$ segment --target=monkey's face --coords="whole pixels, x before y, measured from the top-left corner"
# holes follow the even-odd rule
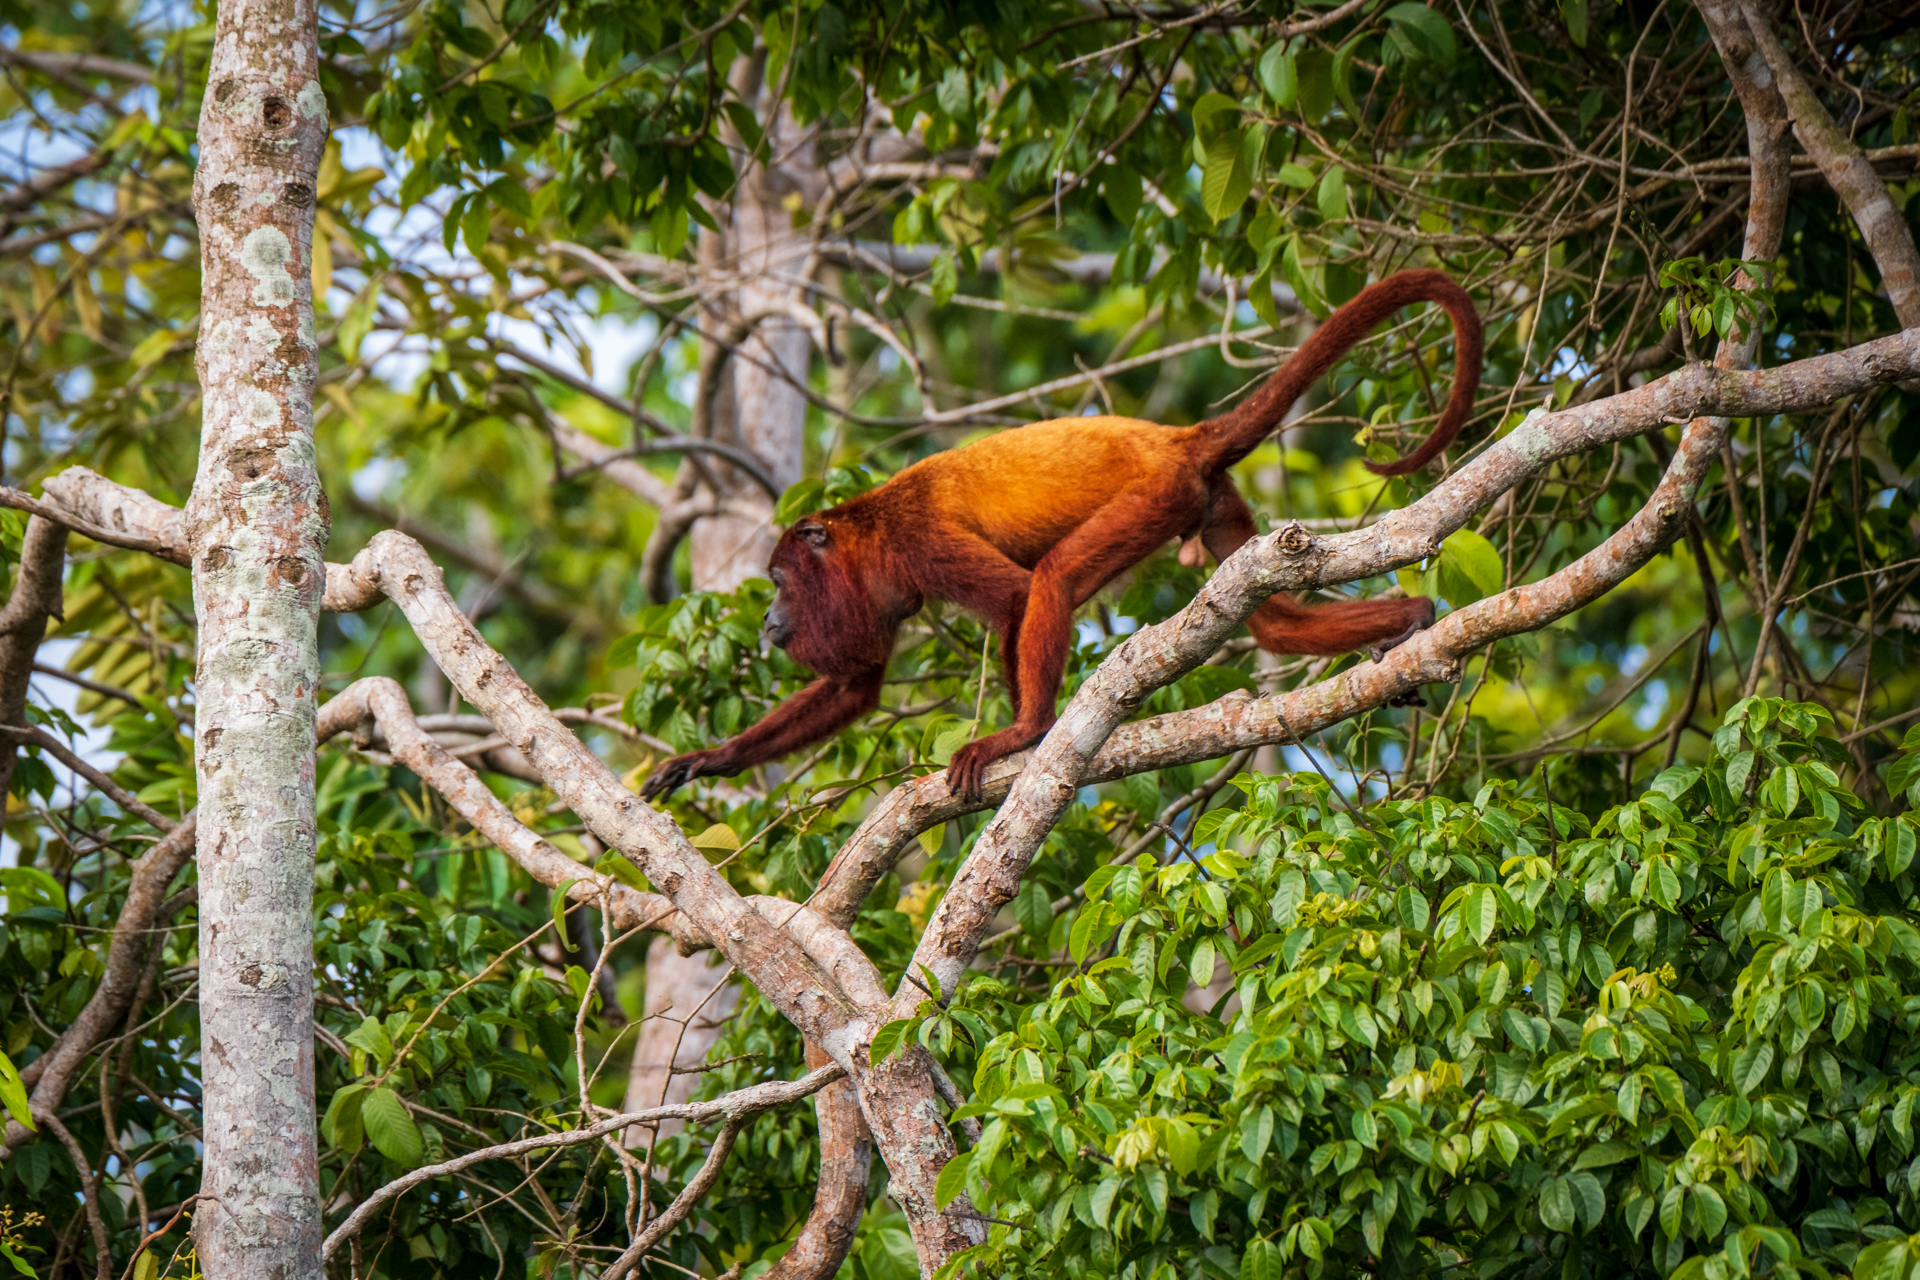
[[[771,558],[768,572],[778,591],[763,620],[762,639],[786,650],[795,661],[821,675],[852,675],[885,661],[892,647],[860,567],[860,559],[851,531],[811,516],[796,523],[782,536]]]

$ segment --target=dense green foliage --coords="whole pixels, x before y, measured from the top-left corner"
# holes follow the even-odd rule
[[[1036,1004],[1009,1008],[978,1058],[969,1113],[988,1122],[979,1142],[941,1181],[1020,1229],[999,1226],[975,1264],[982,1275],[1431,1275],[1455,1266],[1479,1275],[1874,1275],[1920,1244],[1914,1111],[1920,1092],[1920,931],[1912,924],[1918,822],[1870,815],[1834,772],[1845,757],[1818,708],[1755,698],[1730,709],[1707,764],[1666,770],[1641,797],[1592,819],[1493,783],[1471,800],[1392,800],[1355,815],[1314,775],[1236,778],[1247,803],[1202,818],[1192,838],[1213,852],[1105,866],[1090,878],[1069,933],[1078,969]]]

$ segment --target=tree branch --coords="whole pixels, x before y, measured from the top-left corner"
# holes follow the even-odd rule
[[[77,1016],[48,1051],[20,1070],[23,1081],[32,1091],[31,1105],[37,1112],[56,1113],[85,1062],[127,1014],[150,949],[162,943],[150,930],[166,898],[166,889],[195,851],[196,815],[191,812],[132,865],[127,894],[118,911],[101,981]],[[18,1121],[7,1120],[0,1158],[31,1135]]]
[[[1866,156],[1835,122],[1750,0],[1740,0],[1740,8],[1753,43],[1772,72],[1792,121],[1794,133],[1853,216],[1874,259],[1896,314],[1904,328],[1920,327],[1920,255],[1906,221]]]
[[[711,1101],[671,1105],[610,1117],[585,1128],[553,1132],[473,1151],[439,1164],[416,1169],[372,1192],[327,1238],[322,1249],[322,1261],[329,1260],[341,1245],[355,1236],[380,1207],[414,1187],[437,1178],[447,1177],[480,1163],[496,1159],[511,1159],[537,1151],[594,1142],[629,1125],[649,1123],[672,1118],[698,1122],[721,1117],[736,1124],[759,1112],[804,1098],[845,1076],[842,1068],[828,1063],[796,1081],[774,1081],[745,1088]]]

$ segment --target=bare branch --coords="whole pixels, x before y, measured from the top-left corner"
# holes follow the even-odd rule
[[[85,53],[64,53],[45,50],[30,50],[0,46],[0,65],[24,66],[54,76],[92,76],[143,84],[152,82],[152,73],[148,68],[118,59]]]
[[[675,1118],[695,1122],[719,1118],[738,1123],[759,1112],[804,1098],[844,1077],[843,1068],[829,1063],[794,1081],[774,1081],[742,1089],[714,1100],[666,1106],[613,1116],[585,1128],[553,1132],[469,1152],[443,1163],[416,1169],[372,1192],[327,1238],[322,1249],[323,1262],[360,1231],[381,1206],[420,1184],[450,1175],[492,1159],[511,1159],[537,1151],[593,1142],[630,1125]]]
[[[1903,328],[1920,327],[1920,256],[1907,223],[1868,159],[1833,119],[1750,0],[1740,0],[1740,7],[1753,42],[1771,70],[1792,119],[1793,131],[1853,216],[1880,271],[1883,285]]]
[[[84,1007],[49,1050],[20,1070],[24,1083],[32,1089],[31,1106],[49,1113],[56,1113],[84,1063],[126,1015],[151,948],[159,947],[162,940],[150,931],[166,897],[166,889],[194,852],[196,817],[192,812],[133,864],[126,898],[119,909],[101,980]],[[3,1133],[7,1149],[15,1146],[30,1135],[17,1121],[9,1120]]]
[[[175,825],[173,821],[139,800],[52,735],[39,727],[0,724],[0,735],[11,742],[37,746],[53,755],[71,770],[83,777],[127,812],[136,816],[163,832],[171,831]]]

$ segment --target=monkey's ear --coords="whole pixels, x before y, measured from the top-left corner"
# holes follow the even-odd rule
[[[814,549],[823,549],[828,544],[828,531],[824,525],[814,520],[806,520],[795,527],[795,532]]]

